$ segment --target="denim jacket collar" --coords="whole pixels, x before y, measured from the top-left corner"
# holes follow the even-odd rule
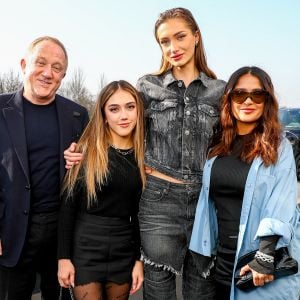
[[[163,78],[162,83],[164,87],[167,87],[173,83],[178,81],[174,76],[171,69],[170,68],[163,76]],[[209,78],[205,73],[201,72],[200,72],[199,76],[194,80],[200,80],[206,88],[207,86],[208,88],[208,84]]]

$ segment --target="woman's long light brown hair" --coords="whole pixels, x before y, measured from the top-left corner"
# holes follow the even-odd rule
[[[154,31],[155,37],[159,45],[159,39],[157,35],[158,28],[164,23],[170,19],[176,19],[174,18],[183,19],[191,30],[193,34],[198,33],[199,35],[199,40],[197,46],[195,46],[195,66],[199,72],[203,72],[209,77],[213,79],[217,78],[214,72],[208,67],[204,48],[200,30],[199,27],[192,14],[189,10],[184,8],[178,7],[179,8],[174,8],[167,10],[160,14],[158,20],[156,21]],[[159,71],[154,75],[160,75],[165,73],[173,67],[167,60],[162,53],[161,64]]]
[[[258,121],[256,128],[253,130],[251,138],[244,146],[241,155],[241,159],[245,161],[250,162],[256,157],[260,156],[266,166],[273,164],[278,160],[278,149],[281,138],[281,125],[279,121],[278,112],[279,107],[278,102],[275,96],[274,89],[271,79],[265,71],[257,67],[252,66],[252,67],[247,66],[239,69],[232,74],[225,88],[221,104],[221,111],[220,118],[221,132],[218,140],[209,152],[208,158],[218,155],[227,155],[231,152],[232,144],[237,134],[237,129],[236,120],[232,112],[230,93],[235,87],[240,77],[246,74],[250,74],[258,78],[261,84],[263,89],[267,91],[268,95],[265,101],[263,114]]]
[[[86,187],[88,207],[96,200],[96,188],[100,188],[106,179],[108,171],[108,149],[111,142],[111,137],[109,127],[105,125],[105,117],[104,108],[106,103],[114,93],[120,89],[130,93],[136,101],[137,113],[137,121],[136,126],[132,133],[132,139],[135,156],[140,171],[143,187],[145,183],[144,162],[144,112],[143,103],[139,94],[135,88],[129,83],[123,80],[112,82],[103,88],[97,100],[93,114],[87,126],[77,144],[76,151],[83,154],[83,158],[78,165],[72,167],[67,173],[65,178],[62,192],[67,193],[67,197],[71,196],[76,184],[77,180],[82,180]]]

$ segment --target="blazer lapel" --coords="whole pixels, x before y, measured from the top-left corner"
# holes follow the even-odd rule
[[[11,97],[7,103],[7,106],[3,110],[3,116],[6,121],[8,129],[9,134],[12,141],[13,147],[27,180],[29,185],[29,170],[28,163],[27,146],[25,130],[24,122],[23,107],[23,100],[22,96],[23,90],[19,90],[15,95]]]

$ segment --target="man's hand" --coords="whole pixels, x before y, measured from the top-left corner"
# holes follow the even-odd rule
[[[144,169],[146,174],[148,175],[152,175],[151,174],[153,170],[152,168],[146,165],[144,165]]]
[[[74,165],[78,164],[82,159],[83,157],[82,153],[76,152],[75,152],[77,144],[74,141],[64,152],[64,157],[66,161],[65,169],[71,169],[73,166]]]

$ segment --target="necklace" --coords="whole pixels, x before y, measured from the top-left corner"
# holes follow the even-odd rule
[[[127,150],[117,148],[113,145],[111,144],[110,146],[114,149],[119,153],[124,156],[130,154],[134,151],[134,148],[131,148]]]

